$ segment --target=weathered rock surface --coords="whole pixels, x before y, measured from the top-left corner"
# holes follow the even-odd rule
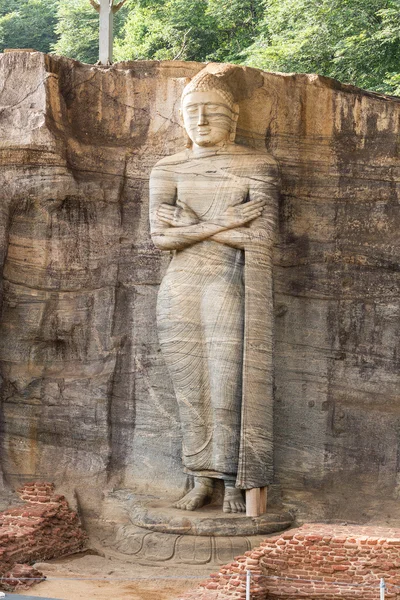
[[[201,64],[176,62],[119,63],[108,69],[35,53],[12,53],[0,56],[0,243],[3,279],[0,348],[2,387],[1,420],[1,463],[5,481],[13,486],[28,480],[45,478],[77,491],[84,511],[101,511],[101,490],[128,486],[139,492],[179,497],[186,482],[181,470],[179,421],[171,384],[159,350],[155,322],[155,298],[167,260],[151,245],[148,228],[148,175],[157,160],[182,148],[185,141],[178,114],[180,94],[187,80],[202,68]],[[285,502],[309,519],[366,520],[399,516],[399,366],[400,356],[399,169],[398,148],[400,100],[368,93],[318,76],[270,74],[238,67],[236,87],[241,90],[238,142],[268,149],[280,163],[282,178],[279,236],[275,247],[275,467]]]

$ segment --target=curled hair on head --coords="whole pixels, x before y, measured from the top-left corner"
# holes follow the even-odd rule
[[[235,102],[233,94],[229,87],[222,79],[222,78],[205,71],[202,71],[196,75],[184,89],[182,95],[182,101],[189,94],[195,92],[213,91],[219,94],[228,106],[233,110],[234,108]]]

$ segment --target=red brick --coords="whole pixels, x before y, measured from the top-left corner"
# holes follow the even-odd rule
[[[0,562],[0,576],[5,576],[8,582],[1,584],[12,590],[16,580],[31,568],[27,565],[11,566],[16,563],[31,562],[49,559],[82,549],[86,537],[75,512],[70,510],[65,500],[59,501],[57,497],[52,496],[54,487],[50,484],[32,485],[33,491],[25,486],[19,490],[20,496],[29,498],[25,506],[12,508],[0,514],[0,537],[1,541]],[[46,504],[39,504],[40,500]]]
[[[214,582],[209,582],[211,583],[208,583],[205,587],[208,589],[218,589],[218,584]]]
[[[266,540],[257,549],[247,552],[245,556],[250,556],[268,572],[278,576],[265,579],[258,576],[259,584],[253,583],[253,600],[263,600],[267,596],[287,600],[298,600],[302,597],[318,600],[375,600],[380,575],[384,575],[388,583],[400,584],[400,576],[398,572],[400,565],[400,529],[348,526],[308,524],[285,534]],[[334,584],[336,580],[373,585],[371,590],[350,585],[343,587]],[[225,590],[231,589],[231,598],[234,589],[223,583],[218,592],[223,600]],[[194,590],[189,597],[194,600],[206,600],[205,596],[197,594]],[[245,598],[243,584],[239,592],[234,594],[237,599]],[[298,578],[294,585],[285,582],[285,574],[289,577]],[[234,569],[232,563],[225,567],[228,576]],[[247,566],[239,559],[243,569]],[[300,543],[290,543],[293,539]],[[252,564],[252,570],[257,568]]]

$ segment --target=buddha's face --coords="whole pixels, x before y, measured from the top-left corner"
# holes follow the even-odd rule
[[[234,129],[237,118],[237,115],[218,93],[214,91],[201,91],[199,92],[193,92],[184,97],[182,105],[182,115],[186,131],[193,143],[199,146],[214,146],[221,145],[230,139],[230,134]]]

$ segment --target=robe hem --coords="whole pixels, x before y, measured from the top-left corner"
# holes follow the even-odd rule
[[[207,477],[215,479],[221,479],[225,481],[232,482],[236,482],[236,474],[228,474],[215,471],[208,470],[204,470],[194,471],[184,467],[184,472],[195,477]]]

